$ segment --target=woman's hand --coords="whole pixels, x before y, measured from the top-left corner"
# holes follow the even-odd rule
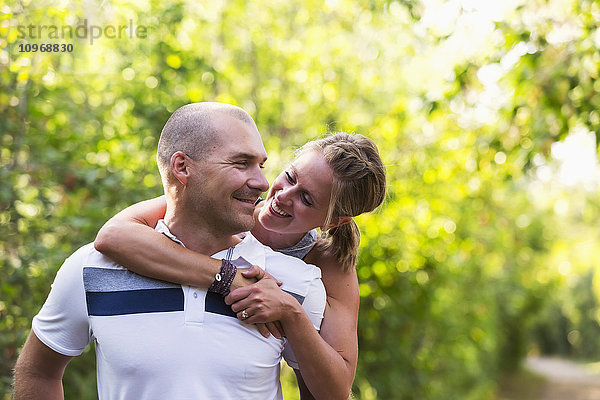
[[[243,275],[248,278],[255,278],[260,279],[257,283],[241,288],[234,290],[224,299],[227,304],[232,306],[232,310],[237,313],[237,317],[243,322],[256,324],[259,331],[266,339],[271,334],[279,339],[285,335],[285,333],[279,321],[287,316],[289,311],[295,309],[297,301],[291,296],[282,291],[279,287],[282,283],[257,266],[253,266],[249,270],[244,272]]]
[[[276,281],[279,287],[283,283],[277,279],[263,269],[256,265],[252,265],[250,268],[242,272],[242,274],[245,278],[249,278],[250,279],[254,277],[255,281],[259,281],[264,278],[272,279]]]

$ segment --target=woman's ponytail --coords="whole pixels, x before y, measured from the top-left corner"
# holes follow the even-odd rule
[[[334,256],[336,260],[340,263],[345,271],[352,269],[356,263],[357,254],[360,241],[360,231],[354,219],[352,219],[347,223],[330,229],[326,239],[319,239],[316,246],[323,251],[328,252]]]

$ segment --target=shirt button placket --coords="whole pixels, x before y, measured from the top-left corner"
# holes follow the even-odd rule
[[[186,287],[186,292],[185,319],[185,323],[188,324],[197,325],[202,324],[203,320],[204,320],[205,304],[204,305],[206,292],[202,291],[192,287]]]

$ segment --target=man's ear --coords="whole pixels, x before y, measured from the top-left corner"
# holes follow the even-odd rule
[[[346,217],[342,217],[332,218],[327,228],[327,229],[331,229],[348,223],[352,220],[352,217],[344,216]]]
[[[185,185],[187,184],[187,180],[189,176],[189,171],[188,167],[189,159],[185,153],[181,151],[176,151],[171,157],[170,163],[171,171],[176,179],[182,184]]]

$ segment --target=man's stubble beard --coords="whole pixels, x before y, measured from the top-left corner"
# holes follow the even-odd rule
[[[254,220],[253,213],[248,215],[243,215],[234,211],[232,206],[225,208],[218,201],[212,200],[207,200],[203,202],[195,201],[193,205],[194,211],[194,215],[198,223],[204,225],[217,235],[221,236],[238,234],[238,233],[250,231],[254,226]]]

